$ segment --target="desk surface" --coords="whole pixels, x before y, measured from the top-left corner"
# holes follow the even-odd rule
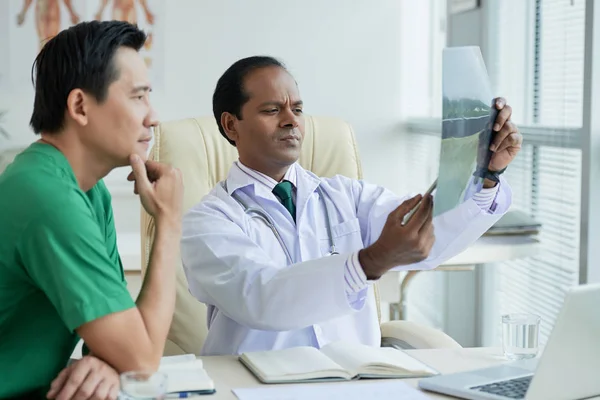
[[[501,349],[495,348],[472,348],[470,349],[446,349],[424,350],[411,350],[407,352],[442,373],[448,373],[464,371],[496,365],[506,361],[502,354]],[[205,400],[238,399],[231,390],[241,388],[247,388],[261,386],[268,386],[262,384],[233,356],[214,356],[210,357],[201,357],[208,373],[215,383],[217,394],[210,396],[204,396]],[[430,399],[451,399],[451,397],[425,392]],[[407,379],[403,381],[416,388],[418,379]],[[364,382],[374,382],[371,380],[355,381],[359,385]],[[337,383],[326,383],[333,386]]]

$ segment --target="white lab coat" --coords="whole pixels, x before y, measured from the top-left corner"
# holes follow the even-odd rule
[[[182,259],[192,295],[208,306],[208,335],[201,353],[205,355],[238,354],[249,351],[279,349],[297,346],[321,346],[339,339],[378,347],[381,339],[374,293],[371,284],[358,299],[350,299],[345,290],[344,267],[349,255],[373,243],[379,236],[389,213],[405,200],[378,186],[340,176],[332,178],[320,178],[297,165],[296,225],[286,209],[264,185],[259,184],[234,164],[227,179],[227,192],[220,183],[183,217]],[[500,183],[494,213],[485,212],[472,200],[468,200],[456,209],[434,218],[436,240],[429,257],[422,262],[397,268],[401,270],[424,270],[434,268],[462,251],[476,240],[505,213],[511,202],[511,193],[508,185],[503,179]],[[273,219],[295,262],[289,266],[284,251],[271,230],[262,220],[246,215],[241,205],[228,194],[234,191],[250,206],[260,205]],[[324,208],[316,189],[319,184],[330,199],[330,219],[339,255],[328,257],[329,243]]]

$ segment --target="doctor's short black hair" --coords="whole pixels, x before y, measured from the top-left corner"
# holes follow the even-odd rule
[[[236,143],[228,138],[221,123],[221,116],[225,112],[235,115],[238,119],[242,119],[241,110],[243,106],[250,98],[244,90],[244,80],[247,75],[254,70],[274,66],[287,70],[284,64],[280,61],[273,57],[267,56],[253,56],[239,60],[230,66],[220,78],[217,83],[213,96],[213,113],[217,123],[220,132],[227,141],[235,147]]]
[[[59,33],[45,44],[34,61],[31,74],[35,90],[34,108],[29,124],[37,135],[42,132],[52,134],[60,132],[64,127],[68,96],[73,89],[80,89],[92,95],[101,104],[106,98],[110,84],[117,80],[120,72],[114,64],[114,56],[119,47],[127,47],[139,51],[146,41],[146,34],[134,25],[120,21],[91,21],[77,24]]]

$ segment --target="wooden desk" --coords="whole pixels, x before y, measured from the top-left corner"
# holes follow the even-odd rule
[[[469,349],[445,349],[423,350],[411,350],[407,352],[442,373],[448,373],[464,371],[492,366],[505,362],[501,349],[495,348],[473,348]],[[200,357],[203,361],[204,367],[215,383],[217,391],[215,395],[204,396],[204,400],[211,400],[238,399],[231,390],[239,388],[247,388],[261,386],[273,386],[261,384],[234,356],[213,356],[209,357]],[[429,392],[424,392],[432,399],[455,399],[452,397],[440,395]],[[407,379],[403,381],[417,388],[418,379]],[[365,382],[373,382],[373,380],[354,381],[358,385]],[[337,383],[333,382],[325,384],[334,385]]]

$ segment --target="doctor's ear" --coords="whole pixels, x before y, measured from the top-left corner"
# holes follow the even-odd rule
[[[232,114],[228,112],[223,112],[221,116],[221,120],[220,121],[224,131],[230,141],[237,142],[238,137],[238,133],[236,129],[236,125],[237,117]]]

